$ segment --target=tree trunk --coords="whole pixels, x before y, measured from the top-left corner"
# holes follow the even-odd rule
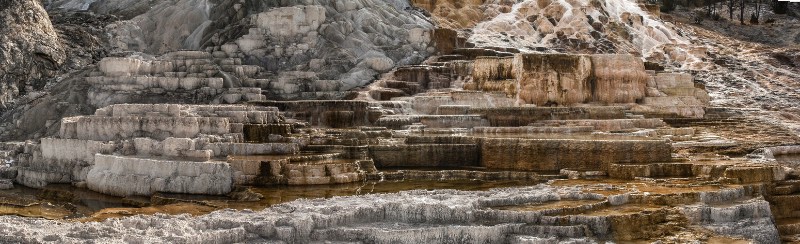
[[[740,3],[740,22],[743,26],[744,24],[744,18],[745,4],[745,0],[741,0]]]
[[[757,0],[756,9],[756,17],[759,21],[760,24],[760,20],[761,4],[761,0]]]
[[[760,9],[760,0],[756,0],[755,3],[756,1],[755,11],[754,9],[754,14],[756,17],[756,19],[759,19]]]
[[[734,0],[729,0],[728,2],[729,14],[729,18],[732,22],[734,19],[733,13],[734,9]]]
[[[716,6],[717,4],[717,2],[716,1],[712,1],[712,16],[715,17],[718,15]]]

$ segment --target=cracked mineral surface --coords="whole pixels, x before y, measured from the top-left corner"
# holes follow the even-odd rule
[[[800,243],[800,151],[800,5],[775,1],[595,0],[280,0],[185,0],[163,1],[107,0],[0,0],[0,243]]]

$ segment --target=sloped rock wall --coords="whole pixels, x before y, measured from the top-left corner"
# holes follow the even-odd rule
[[[39,0],[2,0],[0,4],[0,109],[4,109],[7,104],[15,98],[28,92],[32,92],[36,89],[40,89],[46,84],[43,80],[54,75],[66,58],[60,39],[52,25],[49,17],[41,5]]]
[[[205,50],[213,53],[215,57],[241,58],[245,64],[259,66],[274,74],[269,77],[238,77],[258,79],[277,78],[283,79],[269,87],[264,88],[287,99],[296,98],[303,92],[342,92],[366,84],[381,72],[387,71],[396,65],[419,63],[434,50],[430,47],[432,25],[421,17],[416,10],[406,9],[407,4],[370,0],[322,1],[238,2],[232,1],[183,0],[159,3],[150,10],[130,20],[114,23],[107,28],[112,36],[112,43],[119,51],[141,51],[153,54],[159,54],[180,49]],[[317,80],[334,82],[323,89],[308,89],[307,83]],[[293,72],[313,72],[312,76],[299,76]]]

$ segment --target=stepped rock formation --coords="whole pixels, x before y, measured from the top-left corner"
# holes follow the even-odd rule
[[[497,209],[505,204],[521,205],[565,201],[587,202],[574,210],[590,212],[603,210],[623,203],[603,199],[598,194],[584,193],[577,189],[558,189],[545,186],[534,186],[514,189],[500,189],[484,192],[465,192],[449,190],[428,191],[420,190],[394,194],[379,194],[361,197],[345,197],[319,201],[305,200],[284,204],[259,212],[243,212],[221,211],[195,218],[183,216],[172,218],[163,215],[149,216],[138,216],[101,222],[57,224],[49,220],[37,220],[8,216],[0,217],[0,228],[18,235],[0,237],[3,241],[18,242],[70,242],[91,239],[95,241],[108,242],[135,239],[146,241],[171,240],[181,242],[262,242],[279,241],[297,243],[324,241],[348,241],[357,240],[378,243],[411,242],[434,242],[442,240],[462,240],[467,243],[504,242],[593,242],[607,238],[619,240],[634,240],[681,229],[680,224],[673,226],[657,224],[681,214],[691,221],[706,221],[707,216],[713,216],[709,226],[727,222],[737,222],[738,228],[727,229],[723,232],[747,237],[761,243],[774,243],[777,239],[777,229],[762,228],[763,219],[748,221],[770,214],[766,202],[762,200],[725,208],[708,207],[703,203],[699,206],[682,209],[653,209],[643,214],[582,215],[559,209],[524,210],[520,211]],[[683,230],[685,238],[707,238],[715,236]],[[709,202],[731,200],[733,194],[703,201]],[[57,233],[78,231],[75,235],[63,236]],[[732,189],[731,193],[745,193],[746,189]],[[676,239],[686,241],[693,239]]]
[[[164,1],[102,0],[0,0],[0,134],[0,242],[71,243],[83,242],[426,243],[604,243],[608,242],[701,243],[771,243],[800,241],[797,201],[800,197],[800,118],[796,115],[793,77],[797,76],[795,50],[780,48],[773,53],[756,44],[728,38],[701,39],[737,29],[760,31],[797,22],[795,18],[767,15],[776,22],[763,26],[730,24],[719,30],[704,27],[731,21],[724,18],[703,21],[685,4],[667,14],[648,1],[622,0],[480,0],[288,0],[276,1],[186,0]],[[729,47],[754,48],[738,56]],[[736,108],[745,101],[754,101],[758,107]]]
[[[267,71],[275,74],[241,78],[267,78],[273,80],[271,87],[276,95],[283,95],[287,98],[298,98],[299,92],[345,91],[364,84],[379,73],[393,68],[395,63],[408,64],[420,62],[428,52],[431,24],[413,13],[383,1],[362,0],[306,2],[290,1],[279,3],[235,3],[188,0],[171,3],[165,2],[153,7],[156,11],[149,11],[130,20],[108,26],[109,32],[113,33],[111,45],[119,50],[148,52],[158,54],[179,49],[207,50],[217,57],[241,58],[244,64],[261,66]],[[329,80],[331,84],[306,89],[304,83]],[[213,29],[209,27],[222,25],[227,29]],[[235,16],[233,21],[228,16]]]

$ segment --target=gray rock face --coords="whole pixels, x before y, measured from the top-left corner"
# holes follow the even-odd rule
[[[0,108],[5,107],[8,102],[22,94],[33,91],[34,87],[41,88],[44,84],[43,79],[53,75],[53,71],[58,69],[66,58],[58,37],[47,14],[38,1],[30,0],[1,0],[0,5]]]
[[[162,2],[152,7],[148,11],[129,20],[110,24],[106,29],[111,35],[111,45],[121,51],[139,51],[154,54],[158,54],[181,49],[198,49],[197,45],[190,40],[187,44],[186,40],[196,32],[202,33],[203,29],[208,26],[210,3],[205,0],[183,0],[176,2]],[[125,4],[134,5],[136,2],[118,2],[118,4]]]
[[[224,1],[214,2],[195,0],[185,0],[176,2],[162,2],[149,11],[130,20],[110,24],[107,29],[111,36],[111,45],[118,51],[135,51],[158,54],[181,49],[204,50],[213,53],[215,57],[241,58],[244,64],[260,66],[273,74],[246,78],[274,80],[269,88],[271,93],[283,99],[304,98],[317,98],[316,92],[344,91],[367,84],[381,72],[386,71],[398,65],[421,62],[433,50],[429,49],[431,24],[402,4],[371,0],[325,1],[284,1],[280,3],[264,3]],[[314,84],[318,81],[330,81],[321,86]]]

